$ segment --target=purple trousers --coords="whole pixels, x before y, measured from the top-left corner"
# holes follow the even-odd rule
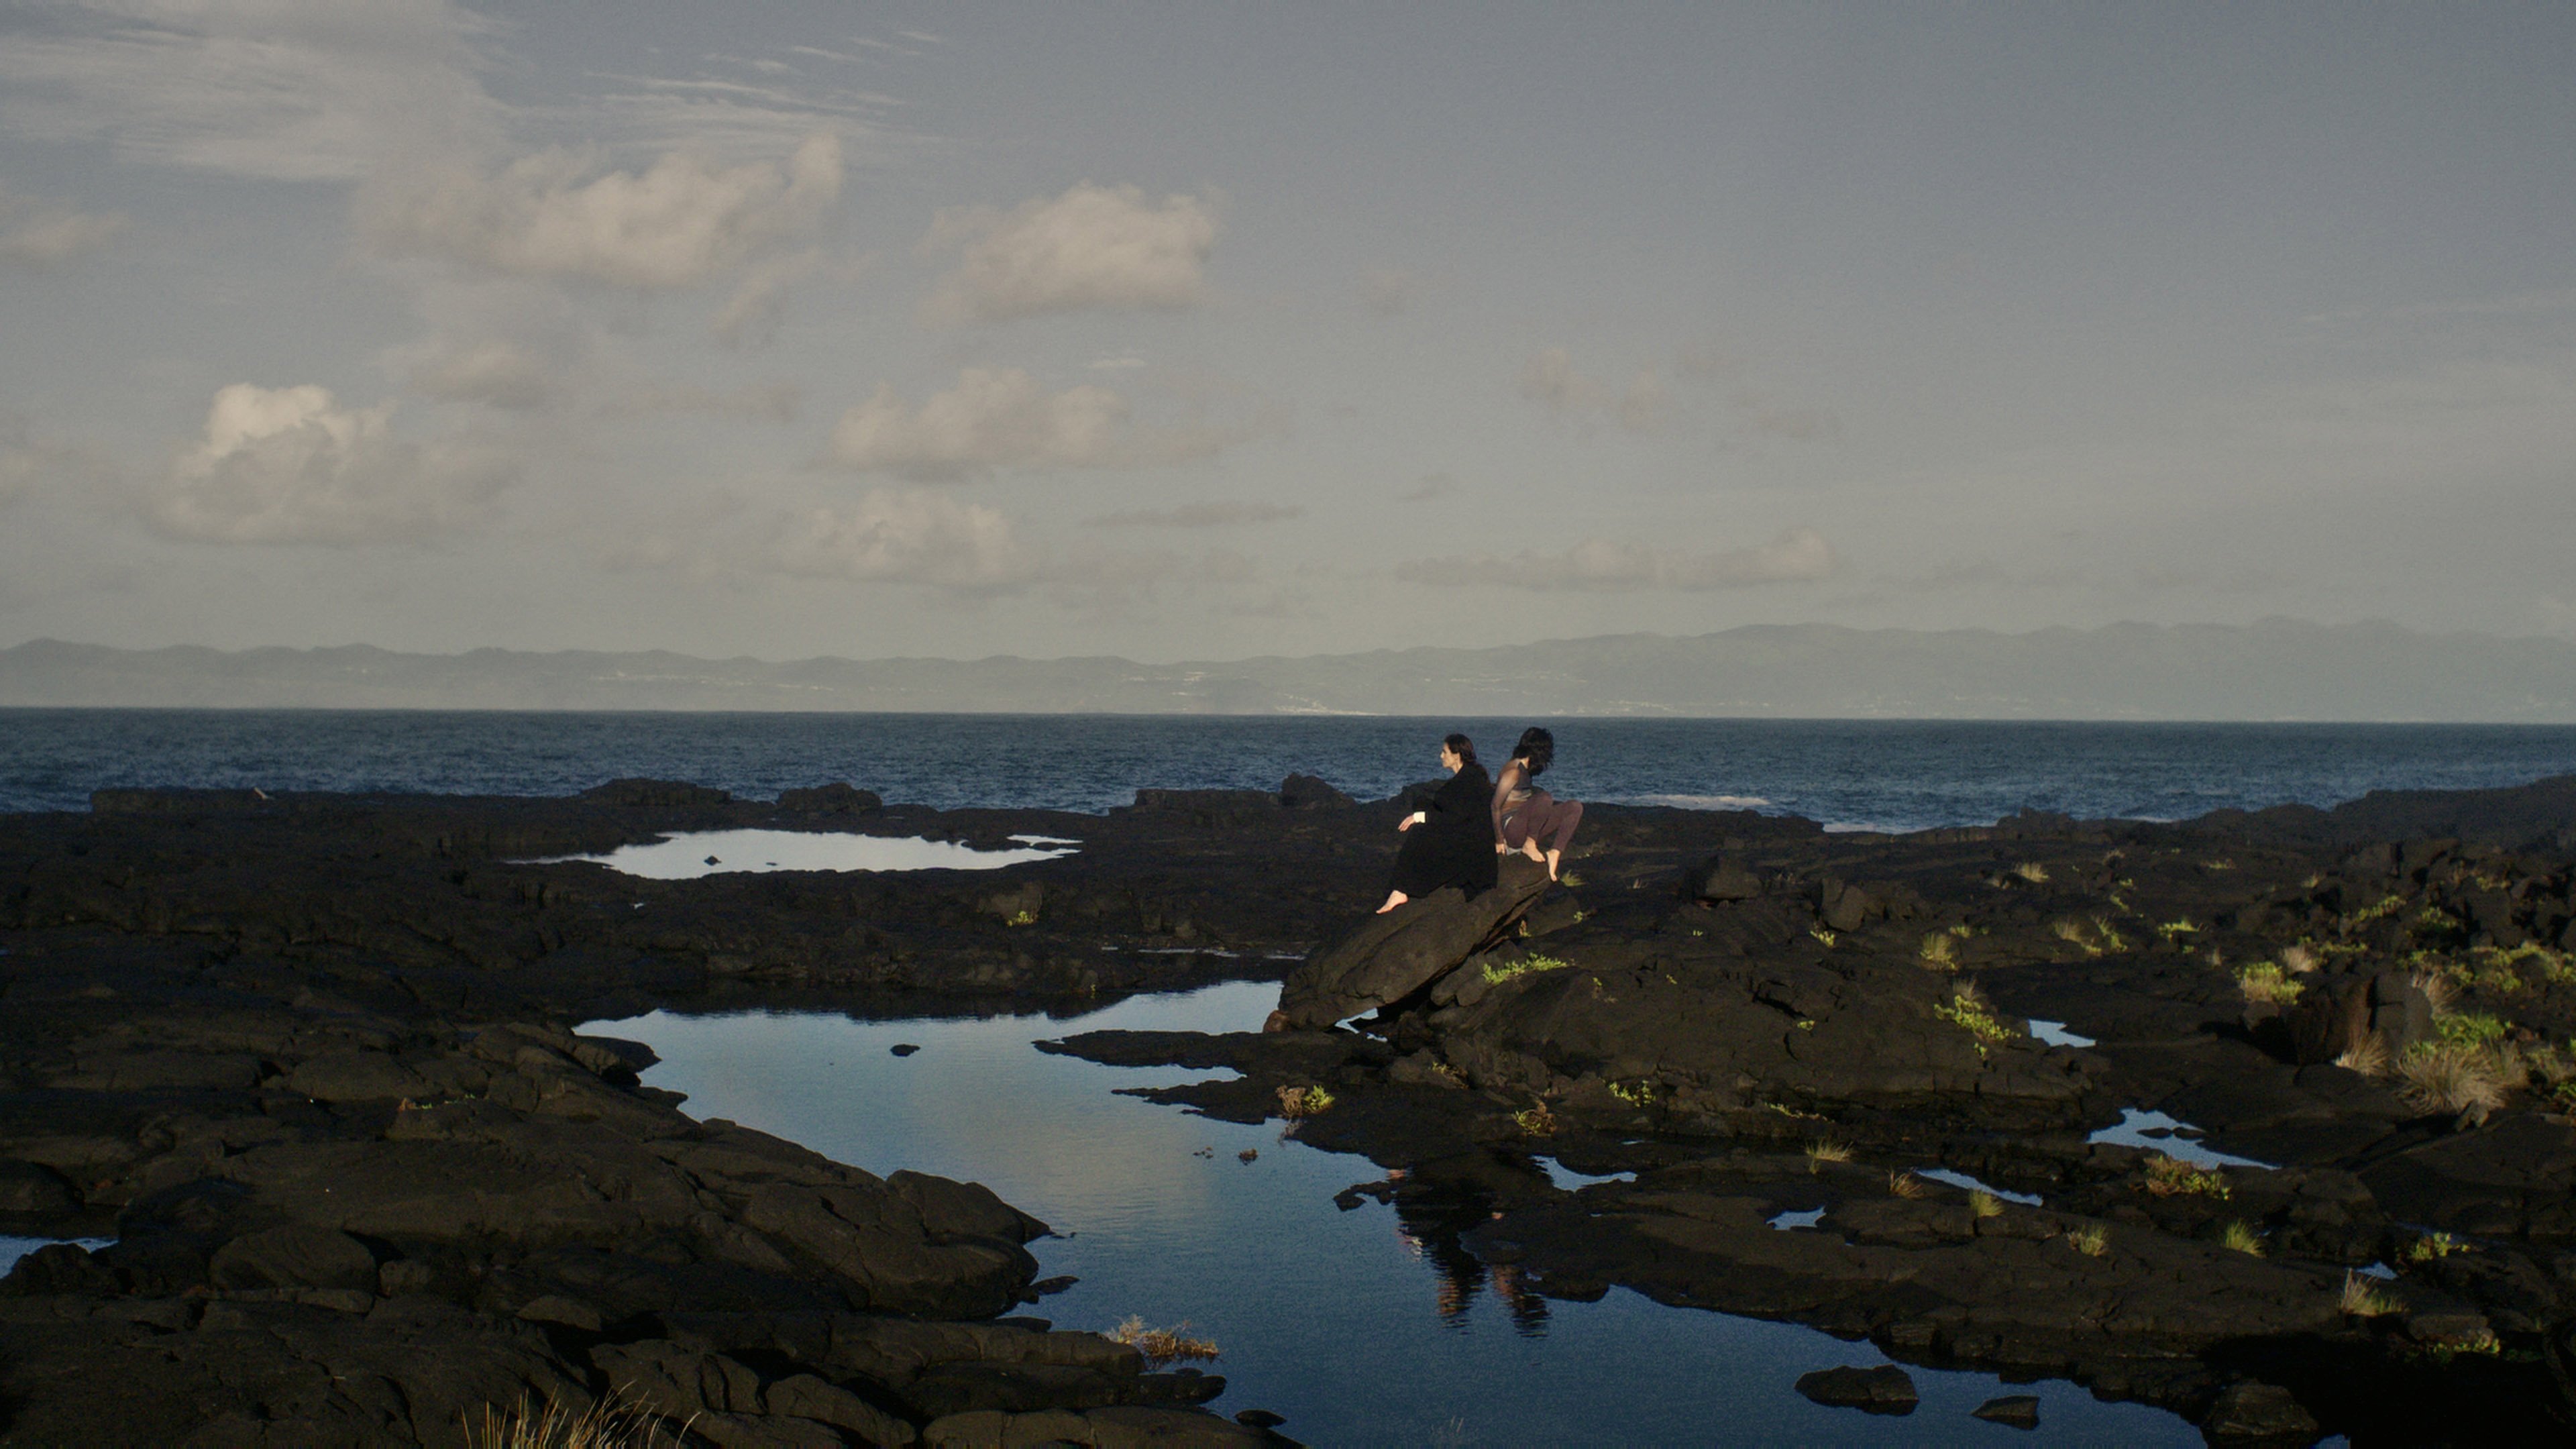
[[[1561,853],[1569,847],[1583,814],[1582,802],[1555,800],[1546,790],[1536,790],[1521,804],[1512,808],[1503,816],[1501,840],[1508,849],[1519,850],[1527,841],[1536,840],[1542,850],[1553,850]]]

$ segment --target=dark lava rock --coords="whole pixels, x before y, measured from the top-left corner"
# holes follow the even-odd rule
[[[834,782],[817,787],[788,789],[781,793],[777,802],[779,810],[786,813],[813,815],[875,814],[883,809],[883,801],[876,792],[858,789],[844,782]]]
[[[1284,984],[1275,1022],[1287,1029],[1318,1029],[1408,996],[1503,937],[1552,884],[1542,867],[1515,856],[1502,864],[1500,884],[1471,898],[1452,887],[1364,919],[1355,929],[1296,969]]]
[[[729,792],[684,782],[626,778],[611,781],[583,792],[580,799],[600,804],[630,808],[711,808],[728,804],[733,799]]]
[[[2219,1396],[2200,1425],[2212,1442],[2277,1442],[2310,1444],[2320,1429],[2316,1421],[2286,1388],[2247,1380],[2227,1387]]]
[[[1237,1423],[1257,1429],[1269,1429],[1278,1427],[1286,1422],[1285,1417],[1275,1412],[1256,1408],[1249,1408],[1237,1412],[1233,1417]]]
[[[1847,1365],[1802,1375],[1795,1383],[1796,1391],[1816,1403],[1831,1406],[1859,1408],[1872,1414],[1909,1415],[1917,1406],[1920,1398],[1909,1375],[1900,1367],[1890,1364],[1864,1369]]]
[[[2032,1395],[2007,1395],[1988,1400],[1973,1411],[1973,1417],[2022,1429],[2036,1429],[2039,1424],[2040,1398]]]
[[[1698,900],[1714,902],[1749,900],[1763,894],[1763,881],[1740,861],[1730,856],[1723,855],[1709,859],[1690,874],[1687,893]]]
[[[1281,806],[1293,809],[1343,808],[1356,805],[1353,798],[1320,778],[1292,772],[1283,782],[1277,797]]]
[[[918,1053],[921,1049],[917,1044],[909,1043],[898,1043],[889,1048],[890,1054],[897,1057],[908,1057]]]

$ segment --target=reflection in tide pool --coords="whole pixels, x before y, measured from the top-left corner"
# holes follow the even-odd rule
[[[1809,1404],[1791,1385],[1810,1369],[1885,1362],[1876,1349],[1802,1328],[1663,1306],[1621,1289],[1592,1304],[1547,1300],[1525,1289],[1512,1268],[1476,1265],[1436,1231],[1406,1228],[1394,1209],[1372,1202],[1337,1211],[1334,1193],[1382,1174],[1363,1158],[1320,1153],[1267,1126],[1229,1125],[1113,1093],[1201,1076],[1177,1069],[1116,1069],[1033,1051],[1031,1041],[1095,1029],[1248,1030],[1276,1004],[1277,986],[1238,982],[1184,995],[1136,998],[1079,1018],[859,1021],[817,1013],[686,1017],[662,1012],[585,1029],[647,1041],[665,1060],[645,1080],[690,1094],[687,1110],[769,1131],[879,1174],[905,1167],[983,1182],[1063,1235],[1032,1244],[1045,1275],[1076,1274],[1078,1285],[1030,1310],[1066,1328],[1107,1329],[1130,1315],[1216,1340],[1230,1387],[1218,1410],[1261,1407],[1287,1415],[1286,1433],[1313,1444],[2194,1444],[2201,1436],[2171,1414],[2100,1402],[2065,1382],[2008,1390],[1994,1375],[1913,1370],[1923,1402],[1910,1418],[1881,1418]],[[1978,1403],[2003,1392],[2036,1392],[2043,1402],[2039,1436],[1970,1418]]]
[[[83,1239],[62,1239],[0,1235],[0,1277],[4,1277],[28,1254],[59,1242],[70,1242],[86,1250],[93,1251],[107,1246],[115,1240],[105,1238]]]
[[[981,850],[957,843],[912,837],[878,837],[854,834],[748,829],[680,833],[652,843],[622,846],[606,854],[551,857],[540,863],[576,861],[599,863],[626,874],[657,880],[689,879],[728,872],[803,871],[904,871],[934,869],[991,869],[1068,854],[1062,849]],[[1035,846],[1079,844],[1041,836],[1012,837]]]

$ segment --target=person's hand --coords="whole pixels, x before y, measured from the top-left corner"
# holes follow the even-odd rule
[[[1400,833],[1426,821],[1428,815],[1424,812],[1416,812],[1407,816],[1399,822],[1398,829]]]
[[[1509,848],[1504,842],[1497,840],[1495,844],[1495,851],[1498,855],[1508,853]]]

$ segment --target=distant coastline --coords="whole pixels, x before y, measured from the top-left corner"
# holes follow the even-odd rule
[[[454,655],[400,653],[366,646],[228,651],[189,646],[140,651],[41,639],[0,651],[0,707],[275,708],[1182,714],[1334,714],[2510,723],[2576,723],[2576,643],[2554,639],[2420,633],[2385,623],[2329,625],[2273,619],[2246,626],[2125,624],[2032,632],[1864,630],[1821,624],[1749,626],[1700,636],[1615,635],[1487,649],[1432,648],[1151,665],[1111,656],[1077,658],[713,660],[666,652],[476,650]]]

